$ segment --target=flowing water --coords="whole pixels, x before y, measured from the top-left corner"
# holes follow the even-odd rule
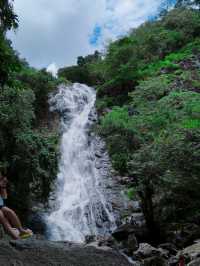
[[[111,206],[106,198],[102,184],[101,172],[96,167],[98,158],[95,155],[96,150],[95,139],[90,136],[91,127],[96,119],[96,115],[94,106],[96,98],[95,90],[85,85],[77,84],[70,86],[60,86],[58,93],[50,98],[51,110],[59,112],[61,116],[61,128],[62,132],[61,145],[61,156],[59,166],[59,172],[57,178],[57,184],[55,194],[54,208],[46,219],[51,240],[66,240],[78,242],[83,242],[86,236],[93,235],[105,235],[115,227],[115,220],[113,215]]]

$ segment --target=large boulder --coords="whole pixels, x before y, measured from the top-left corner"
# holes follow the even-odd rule
[[[140,261],[142,266],[167,266],[168,252],[160,248],[158,249],[146,243],[141,243],[139,246],[138,250],[135,252],[134,251],[133,257],[134,259]]]
[[[168,241],[174,244],[180,249],[192,244],[197,238],[200,238],[200,226],[194,223],[187,223],[185,224],[171,224],[167,229],[167,237],[166,237]]]
[[[137,258],[141,259],[159,255],[161,255],[161,251],[160,250],[155,248],[149,244],[147,243],[141,243],[139,246],[138,250],[134,253],[134,256]]]
[[[139,248],[138,242],[134,234],[132,234],[128,236],[127,244],[127,248],[130,254],[131,254],[138,249],[138,246]]]
[[[176,255],[178,251],[176,247],[173,243],[162,243],[164,244],[160,244],[159,247],[160,248],[168,251],[170,255],[175,256]]]
[[[168,266],[168,264],[166,260],[161,257],[157,256],[154,256],[143,260],[142,263],[143,266]]]
[[[129,235],[134,233],[135,231],[135,226],[131,224],[122,224],[124,225],[120,225],[117,229],[113,231],[112,235],[116,240],[121,241],[127,239]]]
[[[189,266],[199,266],[200,264],[200,258],[198,258],[192,261],[188,264],[186,265]]]
[[[187,247],[181,251],[177,254],[177,257],[182,256],[186,257],[184,258],[189,258],[190,262],[191,261],[199,257],[200,257],[200,243],[195,243],[197,244],[194,244],[190,246]]]
[[[65,242],[55,242],[33,239],[31,238],[26,240],[8,241],[0,240],[0,266],[9,266],[13,265],[28,266],[42,266],[44,265],[53,266],[57,265],[62,266],[118,266],[132,266],[125,257],[110,248],[106,247],[100,247],[90,246]]]
[[[113,237],[118,241],[122,241],[128,239],[128,236],[132,234],[134,234],[139,242],[142,242],[148,239],[148,232],[146,226],[138,221],[130,223],[126,223],[124,224],[119,226],[112,234]],[[135,214],[137,217],[138,219],[139,214]]]

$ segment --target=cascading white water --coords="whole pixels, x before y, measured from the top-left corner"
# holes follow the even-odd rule
[[[104,192],[101,185],[101,175],[96,166],[95,148],[95,144],[93,140],[89,135],[91,125],[96,118],[94,106],[96,98],[95,90],[85,85],[77,84],[70,86],[60,86],[59,91],[56,95],[51,97],[50,101],[51,109],[58,111],[61,115],[62,125],[61,156],[59,166],[59,172],[57,178],[57,188],[55,193],[56,203],[54,209],[46,218],[48,228],[51,240],[66,240],[78,242],[83,242],[86,235],[94,235],[105,234],[115,226],[115,220],[110,205],[104,196]]]

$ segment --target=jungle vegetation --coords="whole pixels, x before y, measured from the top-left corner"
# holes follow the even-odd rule
[[[82,58],[83,64],[75,66],[77,73],[84,67],[87,71],[83,72],[87,75],[88,84],[96,87],[97,93],[97,109],[100,117],[96,130],[106,141],[112,164],[117,173],[123,176],[129,176],[128,195],[133,199],[140,198],[148,227],[151,232],[157,232],[165,224],[174,222],[181,223],[192,221],[200,217],[200,179],[199,175],[200,169],[200,74],[200,22],[199,1],[178,1],[175,7],[169,10],[164,10],[158,18],[147,22],[116,41],[110,43],[107,48],[105,54],[100,54],[89,62],[88,57]],[[70,79],[74,68],[65,68],[60,70],[60,75]],[[80,76],[76,75],[75,81],[81,82]]]

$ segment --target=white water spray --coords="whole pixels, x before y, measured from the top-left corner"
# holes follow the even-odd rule
[[[71,86],[61,86],[58,93],[50,99],[51,109],[57,111],[61,114],[62,122],[61,129],[62,127],[61,156],[59,166],[59,173],[57,177],[56,204],[54,209],[46,219],[47,224],[50,234],[51,240],[65,240],[79,242],[83,242],[87,235],[100,235],[108,233],[115,225],[114,217],[110,205],[104,196],[104,192],[102,188],[100,171],[96,168],[95,145],[94,141],[89,135],[90,128],[93,122],[96,118],[94,106],[96,98],[96,94],[94,90],[87,86],[79,84],[75,84]]]

